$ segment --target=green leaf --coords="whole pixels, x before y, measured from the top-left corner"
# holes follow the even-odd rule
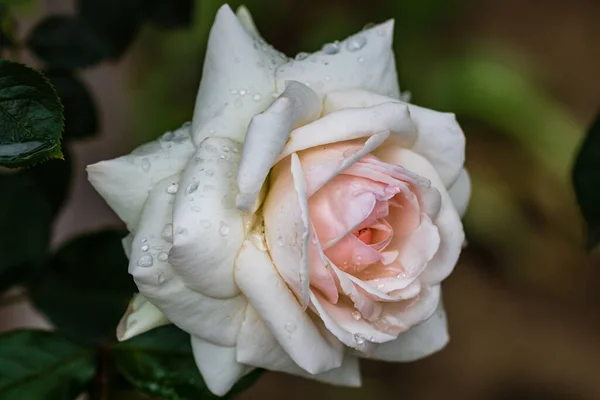
[[[71,70],[55,68],[44,72],[55,88],[64,107],[65,119],[65,126],[64,135],[65,139],[75,139],[86,138],[98,132],[98,126],[97,110],[94,100],[85,86],[74,74]]]
[[[4,400],[48,399],[57,400],[71,400],[84,390],[85,386],[93,379],[95,372],[95,361],[93,353],[89,350],[74,344],[52,332],[29,330],[20,330],[0,335],[0,398]]]
[[[141,26],[143,11],[143,5],[142,0],[77,0],[76,5],[80,18],[94,30],[103,40],[106,46],[104,56],[112,60],[120,58],[128,47],[133,41]]]
[[[156,396],[169,400],[201,400],[220,399],[208,390],[198,370],[193,357],[189,334],[172,325],[157,328],[144,334],[114,345],[111,351],[117,370],[137,388],[151,395]],[[262,370],[257,370],[241,379],[225,397],[230,399],[240,392],[253,384],[261,374]]]
[[[14,20],[11,16],[7,8],[4,4],[0,3],[0,51],[6,48],[12,47],[14,43],[14,39],[13,39],[15,28],[15,24]]]
[[[135,288],[132,279],[127,273],[128,265],[121,243],[124,232],[108,230],[79,237],[61,247],[51,261],[44,275],[30,285],[30,291],[36,307],[46,315],[58,329],[68,337],[84,343],[94,343],[116,339],[115,329]]]
[[[46,78],[38,72],[21,64],[0,58],[0,165],[11,167],[31,165],[49,158],[62,158],[60,141],[64,123],[62,106],[53,88]]]
[[[600,241],[600,113],[598,113],[595,120],[590,127],[577,156],[572,175],[574,187],[579,206],[587,225],[587,245],[588,249],[595,247]]]
[[[76,18],[69,16],[56,15],[45,18],[30,33],[27,40],[27,44],[34,54],[49,65],[58,67],[75,68],[89,67],[100,62],[106,52],[106,45],[101,37],[85,23]]]
[[[167,28],[189,27],[192,22],[194,10],[194,0],[180,0],[176,1],[168,0],[144,0],[144,5],[143,9],[145,17],[154,24],[160,27]]]
[[[12,285],[26,279],[31,269],[42,263],[47,254],[51,231],[52,215],[52,207],[45,197],[43,192],[37,185],[30,171],[21,171],[10,173],[0,173],[0,187],[2,191],[0,198],[0,225],[2,232],[0,243],[0,290],[6,289]]]

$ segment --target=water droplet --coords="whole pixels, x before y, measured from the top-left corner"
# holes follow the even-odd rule
[[[141,239],[142,244],[143,243],[146,243],[147,242],[147,238],[145,238]]]
[[[223,146],[222,149],[225,153],[226,151],[226,153],[230,151],[230,148],[227,146]]]
[[[298,61],[306,59],[309,55],[309,53],[304,52],[300,52],[295,56],[295,60],[299,60]]]
[[[220,158],[221,159],[225,159],[225,155],[220,155],[219,159]]]
[[[361,264],[362,258],[362,256],[358,255],[355,258],[356,265],[357,264]]]
[[[143,254],[138,260],[137,264],[138,266],[146,268],[147,267],[151,267],[153,264],[153,257],[149,254]]]
[[[237,154],[238,153],[238,149],[234,147],[233,149],[233,153]]]
[[[362,57],[358,57],[357,62],[359,63],[363,63],[365,61],[364,57],[360,56]]]
[[[160,286],[161,285],[165,282],[165,277],[163,273],[162,272],[157,275],[157,282]],[[159,256],[160,258],[160,255]]]
[[[376,25],[374,24],[376,23],[370,22],[364,25],[363,30],[367,30],[372,28]]]
[[[355,52],[363,48],[366,44],[367,40],[364,36],[360,35],[357,35],[352,37],[347,41],[346,46],[349,52]]]
[[[173,132],[170,131],[163,134],[162,139],[164,141],[170,141],[172,140],[174,135]]]
[[[246,95],[247,91],[243,89],[241,89],[240,91],[239,89],[239,94],[242,96]]]
[[[172,195],[176,194],[179,188],[179,184],[175,182],[176,183],[171,183],[166,189],[167,193]]]
[[[288,333],[292,333],[296,331],[297,327],[295,323],[290,321],[285,324],[285,329]]]
[[[201,211],[201,207],[200,206],[196,204],[196,205],[191,206],[191,210],[195,212],[199,212]]]
[[[260,94],[256,94],[253,96],[253,100],[256,102],[259,102],[261,100],[261,96]]]
[[[186,189],[186,195],[189,195],[193,193],[197,190],[199,186],[199,182],[197,180],[193,180],[188,186]]]
[[[210,228],[211,225],[210,221],[206,220],[201,220],[200,223],[202,227],[206,229]]]
[[[353,319],[357,321],[361,320],[362,318],[362,314],[358,311],[356,310],[351,313]]]
[[[386,286],[383,284],[378,284],[377,287],[377,289],[381,290]]]
[[[330,43],[325,44],[322,48],[322,50],[325,54],[332,55],[339,53],[340,49],[340,46],[338,41]]]
[[[230,229],[228,225],[226,223],[222,222],[221,221],[219,228],[219,233],[221,236],[225,236],[229,233]]]
[[[164,262],[168,260],[168,254],[165,252],[160,252],[157,257],[158,260],[162,262]]]
[[[141,251],[143,252],[147,252],[149,249],[149,245],[145,244],[141,246]]]
[[[277,240],[277,244],[280,246],[283,246],[285,243],[285,239],[281,236],[279,236]]]
[[[147,159],[149,158],[143,158],[141,162],[141,167],[144,171],[148,171],[149,170],[151,165],[149,160]]]
[[[364,344],[366,340],[366,338],[362,335],[358,333],[357,333],[353,335],[355,341],[359,346]]]
[[[185,122],[181,125],[180,129],[185,129],[190,127],[191,125],[191,121],[187,121]]]
[[[235,95],[239,93],[238,92],[236,89],[233,89],[229,92],[232,92],[230,93]]]
[[[196,157],[195,160],[196,165],[198,165],[204,163],[205,160],[204,159],[200,157]]]
[[[210,169],[206,171],[206,175],[209,176],[213,176],[214,174],[214,170]]]
[[[183,236],[187,236],[187,229],[183,227],[180,227],[176,229],[176,233]]]

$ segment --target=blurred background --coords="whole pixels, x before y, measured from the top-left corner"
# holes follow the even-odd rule
[[[414,400],[443,399],[503,400],[508,399],[600,399],[600,279],[600,256],[584,251],[583,223],[575,202],[570,180],[571,165],[586,128],[600,107],[600,23],[599,0],[250,0],[229,2],[233,8],[245,3],[266,40],[290,56],[302,51],[316,51],[325,42],[343,38],[361,29],[367,23],[396,19],[395,46],[401,90],[411,92],[414,104],[456,113],[467,137],[467,163],[473,182],[472,201],[465,219],[468,244],[455,271],[444,284],[444,299],[449,316],[451,342],[441,353],[411,364],[363,363],[364,386],[360,389],[340,389],[281,374],[266,373],[254,387],[241,395],[240,399],[373,399],[398,398]],[[54,228],[54,247],[79,234],[107,227],[121,227],[120,222],[86,181],[84,165],[128,153],[132,148],[191,119],[208,31],[221,0],[198,0],[191,28],[168,32],[146,25],[124,59],[82,71],[100,110],[100,136],[72,144],[75,181],[67,204]],[[26,326],[50,326],[25,300],[0,307],[0,331]],[[48,13],[71,13],[74,5],[68,0],[41,0],[18,9],[19,29],[27,29]],[[35,66],[37,60],[24,53],[21,60]]]

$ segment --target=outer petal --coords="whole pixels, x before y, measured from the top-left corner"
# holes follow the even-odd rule
[[[465,137],[453,114],[449,113],[443,113],[414,105],[401,102],[407,105],[411,118],[414,122],[418,131],[417,138],[411,149],[424,156],[433,164],[447,188],[457,178],[463,166],[465,158]],[[368,107],[393,101],[394,99],[363,90],[352,90],[348,91],[330,93],[324,101],[324,113],[330,113],[350,107]]]
[[[471,194],[471,181],[467,170],[463,168],[460,174],[454,183],[448,188],[448,192],[457,211],[460,216],[463,217],[467,210]]]
[[[237,349],[237,360],[242,363],[274,371],[282,372],[336,385],[358,387],[361,383],[358,359],[352,356],[346,355],[341,366],[319,374],[312,374],[308,373],[297,365],[293,361],[281,346],[267,325],[260,317],[254,308],[250,304],[246,312],[246,316],[238,338]]]
[[[379,345],[375,351],[369,357],[377,360],[397,362],[404,362],[413,361],[425,357],[442,349],[448,343],[449,339],[447,327],[446,314],[442,302],[440,301],[437,309],[433,315],[423,323],[415,326],[406,332],[401,334],[396,340]]]
[[[270,170],[288,138],[293,128],[310,122],[318,118],[321,111],[321,103],[317,95],[309,88],[299,82],[287,81],[285,90],[269,107],[266,111],[253,117],[248,128],[244,145],[238,178],[239,193],[236,204],[239,209],[246,212],[252,212],[262,186]]]
[[[227,298],[237,295],[239,291],[233,277],[234,260],[244,238],[244,231],[242,217],[234,207],[234,201],[236,193],[235,179],[240,155],[238,144],[228,139],[215,137],[204,140],[183,172],[179,190],[176,195],[173,216],[173,246],[169,255],[169,261],[188,287],[212,297]]]
[[[437,188],[441,196],[441,205],[440,210],[434,222],[438,229],[441,241],[438,251],[420,276],[421,281],[426,284],[431,285],[439,283],[449,275],[455,266],[462,249],[462,245],[464,241],[464,232],[460,218],[436,170],[430,162],[422,156],[412,151],[393,146],[385,147],[376,150],[377,155],[384,161],[402,166],[413,172],[429,179],[433,187]]]
[[[245,29],[248,34],[255,38],[261,38],[260,34],[258,30],[248,9],[243,5],[238,7],[236,11],[236,15],[240,23]]]
[[[201,82],[196,101],[193,122],[193,134],[195,143],[200,144],[206,137],[215,135],[243,141],[247,126],[253,116],[264,110],[272,100],[271,95],[274,91],[274,71],[277,66],[285,62],[287,58],[262,41],[256,34],[249,34],[227,4],[219,9],[210,33]]]
[[[398,98],[399,94],[394,57],[392,46],[394,21],[390,20],[384,23],[358,33],[341,42],[326,45],[322,51],[318,51],[302,60],[295,60],[279,67],[276,75],[278,87],[285,81],[290,79],[297,80],[309,85],[322,95],[334,90],[352,89],[361,88],[393,97]],[[340,50],[335,52],[336,48]]]
[[[184,330],[219,345],[233,346],[243,319],[247,302],[242,295],[226,300],[213,299],[190,289],[176,273],[167,261],[167,254],[170,250],[173,231],[172,218],[172,204],[173,196],[166,190],[178,178],[174,176],[158,182],[151,192],[145,206],[136,236],[133,244],[129,271],[133,276],[141,294],[165,314],[168,319]]]
[[[267,253],[259,250],[246,240],[236,261],[236,280],[241,289],[261,317],[267,324],[279,343],[294,361],[303,369],[312,374],[320,373],[340,366],[343,358],[343,349],[340,343],[324,337],[308,315],[303,309],[278,274]]]
[[[163,313],[159,310],[143,296],[139,294],[135,294],[130,302],[126,311],[117,327],[117,340],[123,341],[160,326],[170,324],[170,321],[165,317]]]
[[[236,361],[236,347],[224,347],[218,346],[197,337],[191,335],[191,341],[194,358],[197,365],[207,386],[211,392],[219,396],[225,395],[241,377],[255,369]]]
[[[321,145],[360,138],[368,138],[379,132],[390,131],[392,139],[406,147],[411,147],[416,137],[416,127],[411,119],[406,105],[395,102],[389,102],[371,107],[363,108],[347,108],[329,114],[309,124],[293,130],[282,152],[278,158],[280,160],[292,153]]]
[[[195,150],[190,137],[189,124],[185,124],[175,132],[167,132],[159,140],[147,143],[134,150],[131,154],[87,166],[88,177],[89,181],[115,212],[126,224],[129,230],[133,231],[137,226],[143,206],[152,187],[159,181],[173,174],[181,171]]]

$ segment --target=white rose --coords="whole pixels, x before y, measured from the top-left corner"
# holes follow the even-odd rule
[[[89,180],[132,232],[124,242],[130,259],[129,271],[140,289],[118,329],[121,340],[170,321],[189,333],[197,364],[211,392],[224,395],[241,376],[257,367],[294,374],[340,385],[359,386],[358,357],[394,361],[411,361],[441,349],[448,340],[445,315],[440,299],[440,283],[456,265],[464,238],[460,217],[469,201],[470,183],[463,167],[465,140],[453,116],[401,102],[391,44],[393,20],[363,31],[343,41],[325,45],[321,51],[289,59],[261,40],[247,10],[242,7],[235,16],[228,6],[220,8],[211,32],[193,121],[126,156],[88,166]]]

